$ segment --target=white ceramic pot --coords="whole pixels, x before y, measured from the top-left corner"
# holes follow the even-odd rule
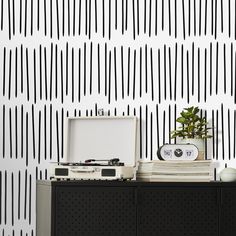
[[[221,181],[226,182],[231,182],[236,181],[236,169],[232,168],[225,168],[225,169],[221,171],[220,176]]]
[[[194,144],[198,149],[199,153],[197,159],[198,160],[204,160],[205,158],[205,143],[204,139],[194,138],[196,139],[181,139],[181,143],[190,144]]]

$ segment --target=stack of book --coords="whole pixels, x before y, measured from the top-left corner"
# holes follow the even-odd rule
[[[137,180],[141,181],[156,182],[208,182],[212,180],[212,176],[213,172],[211,165],[211,160],[191,161],[165,161],[156,160],[148,162],[140,161],[137,174]]]

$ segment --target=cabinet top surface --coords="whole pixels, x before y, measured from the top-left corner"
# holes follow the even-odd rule
[[[72,181],[64,180],[37,180],[37,184],[39,185],[60,186],[120,186],[124,187],[127,186],[134,187],[141,186],[146,187],[144,186],[168,187],[172,187],[170,186],[177,187],[228,187],[236,187],[236,182],[223,182],[219,181],[203,182],[149,182],[129,181],[112,181],[92,180],[70,180]]]

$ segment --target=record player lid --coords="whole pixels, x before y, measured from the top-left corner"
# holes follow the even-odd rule
[[[137,120],[136,117],[101,117],[67,118],[65,125],[65,138],[64,142],[65,146],[65,153],[64,157],[62,161],[74,163],[83,162],[88,159],[106,159],[119,158],[121,163],[122,161],[127,166],[136,166],[136,124]]]

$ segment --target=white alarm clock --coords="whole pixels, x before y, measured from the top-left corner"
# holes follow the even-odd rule
[[[162,160],[175,160],[173,161],[180,160],[187,160],[192,161],[198,158],[198,149],[195,145],[191,144],[165,144],[159,148],[157,152],[157,156]]]

